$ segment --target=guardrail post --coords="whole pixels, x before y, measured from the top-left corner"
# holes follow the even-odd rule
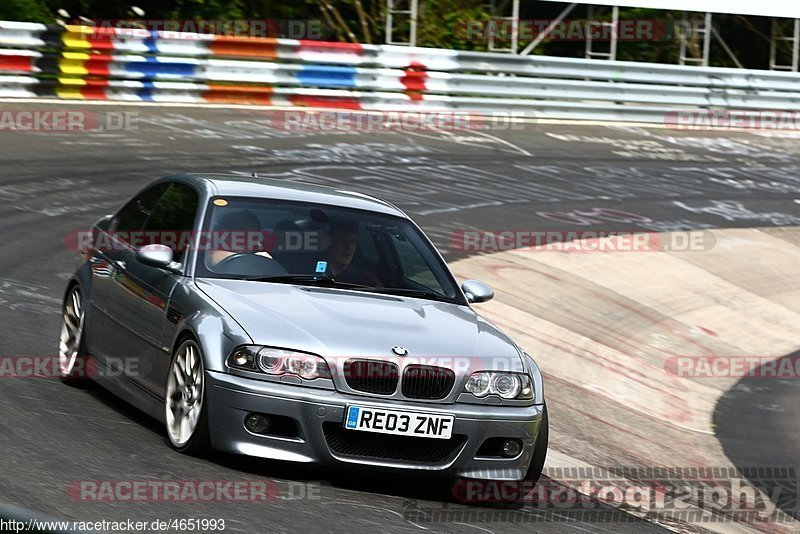
[[[502,17],[495,20],[501,21],[511,21],[510,48],[497,48],[494,46],[495,42],[495,37],[494,32],[489,32],[487,43],[487,49],[491,52],[509,52],[512,54],[518,54],[519,26],[519,0],[513,0],[512,7],[512,13],[510,17]]]
[[[408,9],[400,9],[396,7],[396,0],[387,0],[386,9],[386,17],[385,40],[386,44],[410,46],[416,46],[418,16],[419,10],[418,0],[408,0],[409,5]],[[409,36],[407,41],[397,41],[393,40],[394,28],[394,20],[397,15],[408,17]]]
[[[685,12],[679,33],[680,39],[680,56],[679,61],[682,66],[688,63],[699,64],[704,67],[709,66],[710,48],[712,33],[712,27],[713,21],[711,12],[705,13],[703,22],[701,26],[695,26],[696,17],[691,23]],[[703,41],[700,58],[695,55],[687,55],[687,51],[690,49],[689,42],[690,37],[694,39],[702,36]]]
[[[774,17],[772,20],[772,32],[770,46],[770,70],[781,70],[797,72],[800,61],[800,19],[794,19],[792,27],[793,31],[792,36],[788,36],[784,33],[783,23]],[[782,64],[778,62],[778,43],[782,41],[791,44],[792,55],[790,64]]]
[[[617,55],[617,51],[619,28],[619,8],[613,5],[612,12],[612,17],[611,21],[606,21],[594,20],[594,6],[589,5],[586,25],[585,56],[587,59],[602,58],[609,60],[615,60]],[[605,28],[610,28],[610,50],[607,52],[598,52],[593,50],[593,41],[591,28],[594,26]]]

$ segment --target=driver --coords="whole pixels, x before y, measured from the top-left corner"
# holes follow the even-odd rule
[[[332,224],[330,235],[330,244],[327,251],[328,270],[331,275],[335,277],[348,274],[346,272],[350,267],[356,252],[358,239],[357,238],[358,224],[350,221],[344,222],[340,221]]]
[[[229,243],[226,249],[220,250],[210,250],[207,256],[207,260],[209,267],[214,267],[227,258],[240,253],[254,253],[271,259],[271,254],[262,250],[254,250],[250,245],[251,233],[261,233],[261,226],[257,216],[251,210],[241,210],[228,213],[221,216],[215,225],[215,232],[219,233],[228,232],[233,232],[243,234],[243,236],[236,236],[236,239],[224,240]],[[238,243],[242,243],[243,247],[239,249],[233,246]],[[263,250],[263,241],[260,246]]]
[[[330,236],[330,244],[326,252],[327,268],[327,273],[339,282],[356,283],[376,287],[384,285],[374,273],[360,268],[352,263],[357,253],[359,222],[348,220],[331,221]]]

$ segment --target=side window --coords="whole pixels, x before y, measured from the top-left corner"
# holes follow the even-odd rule
[[[146,190],[125,205],[114,217],[109,228],[110,232],[122,232],[117,237],[125,241],[129,241],[124,234],[131,232],[138,232],[141,228],[157,202],[167,188],[169,184],[160,184]]]
[[[172,248],[175,254],[174,261],[181,262],[185,254],[190,238],[198,208],[198,194],[189,186],[178,183],[172,183],[153,209],[144,226],[143,231],[149,244],[163,244]]]

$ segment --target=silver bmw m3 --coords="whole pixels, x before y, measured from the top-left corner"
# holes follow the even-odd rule
[[[492,299],[493,291],[480,281],[468,280],[459,286],[435,247],[402,211],[385,201],[354,192],[316,186],[236,176],[180,174],[155,181],[81,237],[83,259],[65,291],[59,352],[62,380],[76,385],[92,368],[95,381],[163,423],[172,447],[195,456],[214,450],[276,460],[389,470],[415,470],[457,479],[535,482],[541,473],[547,449],[548,425],[541,373],[533,359],[500,330],[478,315],[470,305]]]

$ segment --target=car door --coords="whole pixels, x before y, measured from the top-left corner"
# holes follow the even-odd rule
[[[136,299],[133,311],[126,320],[137,339],[137,368],[132,377],[148,390],[158,396],[163,397],[171,356],[171,346],[180,318],[187,311],[178,309],[171,301],[172,293],[184,275],[142,263],[134,257],[127,267],[126,276],[136,291],[126,293],[135,295]],[[144,240],[143,244],[163,244],[173,249],[173,261],[183,263],[187,253],[187,246],[197,217],[199,195],[191,186],[178,182],[170,184],[149,215],[141,230]],[[121,299],[128,295],[120,295]]]
[[[148,188],[138,194],[118,211],[105,228],[95,228],[96,241],[89,259],[92,270],[91,304],[97,331],[103,334],[96,336],[92,346],[96,353],[95,357],[106,363],[118,363],[121,359],[132,355],[129,347],[136,345],[136,338],[127,322],[132,313],[137,301],[135,294],[137,288],[127,274],[127,267],[134,261],[135,249],[134,242],[138,239],[142,227],[161,196],[167,189],[170,184],[162,183]]]

